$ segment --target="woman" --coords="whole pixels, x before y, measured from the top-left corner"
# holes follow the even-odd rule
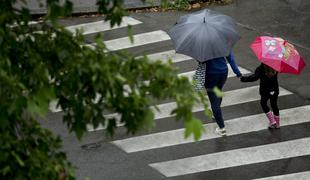
[[[215,58],[210,60],[205,61],[206,66],[205,81],[205,86],[211,104],[211,108],[216,122],[218,126],[215,130],[216,133],[222,136],[226,136],[226,131],[224,122],[221,110],[221,107],[222,97],[217,97],[213,90],[216,87],[222,90],[225,83],[227,79],[228,73],[228,69],[227,62],[229,63],[233,71],[236,75],[237,77],[241,77],[242,75],[235,62],[234,55],[231,53],[226,57]]]

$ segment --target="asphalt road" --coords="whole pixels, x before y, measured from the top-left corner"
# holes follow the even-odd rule
[[[310,80],[309,76],[310,52],[310,15],[309,10],[310,2],[303,0],[235,0],[233,4],[225,6],[214,6],[210,8],[233,17],[237,23],[237,28],[242,37],[235,47],[234,51],[238,65],[245,70],[253,71],[259,63],[251,51],[249,46],[256,36],[263,35],[271,35],[283,37],[295,45],[304,58],[307,65],[301,75],[280,74],[279,79],[280,85],[283,89],[280,94],[279,101],[280,113],[283,118],[283,127],[276,131],[270,131],[265,128],[266,120],[262,113],[257,95],[257,83],[242,84],[233,76],[229,78],[224,89],[226,102],[223,102],[223,112],[227,127],[229,136],[223,138],[215,136],[213,132],[214,123],[203,116],[202,110],[194,111],[195,115],[205,120],[208,134],[199,142],[186,142],[180,138],[179,129],[183,128],[182,124],[174,121],[173,117],[157,115],[156,128],[149,132],[142,132],[136,135],[127,135],[125,129],[120,127],[113,139],[104,137],[104,130],[93,131],[88,133],[79,143],[73,135],[69,134],[61,121],[62,115],[61,111],[52,110],[41,124],[62,136],[64,143],[64,150],[68,153],[68,157],[77,168],[78,179],[88,178],[102,180],[123,180],[194,179],[250,179],[277,176],[282,179],[300,179],[310,177],[310,149],[307,145],[310,135],[310,108]],[[126,27],[104,31],[104,41],[112,48],[119,41],[118,48],[124,49],[136,55],[146,55],[173,50],[171,41],[166,38],[165,34],[175,22],[179,16],[190,12],[163,12],[159,13],[143,13],[129,14],[133,19],[142,23],[133,24],[133,33],[137,38],[143,34],[149,37],[149,42],[145,42],[143,36],[139,46],[124,45],[122,48],[122,39],[127,33]],[[194,60],[181,58],[182,60],[175,61],[174,66],[178,67],[180,73],[189,73],[195,69],[196,64]],[[103,18],[97,17],[95,18],[72,18],[63,20],[62,23],[67,26],[98,21]],[[91,43],[95,33],[86,34],[86,42]],[[160,102],[163,108],[171,106],[170,102]]]

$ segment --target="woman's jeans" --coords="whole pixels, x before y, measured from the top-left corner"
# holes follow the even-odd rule
[[[220,128],[224,128],[225,127],[223,118],[221,110],[221,107],[222,97],[217,97],[213,90],[214,87],[218,87],[221,91],[227,79],[227,74],[207,74],[206,76],[205,83],[205,87],[207,91],[207,94],[209,98],[211,104],[211,108],[215,119],[217,123]]]

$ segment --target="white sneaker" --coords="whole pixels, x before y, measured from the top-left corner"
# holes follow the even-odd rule
[[[226,136],[226,129],[225,128],[221,128],[217,127],[215,130],[215,134],[216,133],[222,136]]]

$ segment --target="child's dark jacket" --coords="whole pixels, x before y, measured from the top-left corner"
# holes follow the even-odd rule
[[[242,76],[240,80],[243,82],[252,82],[257,80],[260,79],[260,86],[259,91],[261,95],[268,94],[269,94],[274,91],[275,94],[279,94],[279,87],[277,78],[277,74],[271,77],[269,77],[265,74],[265,70],[263,65],[261,63],[261,65],[257,67],[254,74],[247,76]]]

